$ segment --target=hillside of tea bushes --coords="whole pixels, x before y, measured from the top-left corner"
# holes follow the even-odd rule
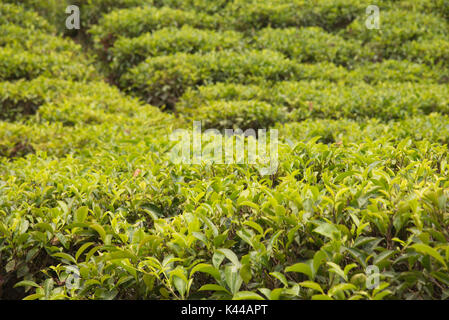
[[[449,0],[88,0],[66,1],[44,0],[0,0],[0,299],[440,299],[449,299]],[[171,132],[180,128],[192,130],[192,121],[202,121],[203,128],[277,129],[279,133],[278,166],[274,174],[263,176],[253,164],[177,164],[170,160]],[[65,7],[71,3],[81,7],[81,30],[65,29]],[[366,7],[379,5],[381,29],[371,29],[365,27]]]

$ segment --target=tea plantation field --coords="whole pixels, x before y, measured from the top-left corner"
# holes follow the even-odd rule
[[[0,299],[267,299],[271,300],[320,299],[449,299],[449,0],[20,0],[0,0]],[[251,163],[222,164],[175,162],[169,155],[175,143],[170,135],[177,129],[192,130],[192,121],[201,121],[204,129],[278,129],[278,162],[275,171],[265,176]],[[80,30],[66,29],[67,5],[80,7]],[[367,6],[379,6],[380,29],[366,28]]]

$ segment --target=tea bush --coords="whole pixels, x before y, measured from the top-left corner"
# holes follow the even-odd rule
[[[32,9],[44,17],[51,25],[55,26],[57,30],[64,34],[72,36],[77,35],[77,30],[68,30],[65,26],[66,19],[68,15],[66,13],[66,8],[71,5],[77,5],[80,9],[80,21],[81,27],[80,31],[84,32],[86,28],[90,28],[99,21],[102,16],[115,9],[122,9],[154,4],[152,0],[69,0],[22,0],[21,5],[26,8]],[[2,0],[2,2],[16,3],[16,0]]]
[[[224,51],[190,55],[182,54],[171,55],[149,59],[124,74],[120,80],[120,86],[134,93],[143,98],[149,103],[156,105],[166,104],[172,106],[183,93],[187,87],[207,83],[224,82],[233,82],[248,83],[264,81],[275,81],[301,79],[322,79],[337,80],[343,78],[347,72],[344,68],[338,67],[331,63],[316,64],[299,64],[287,58],[279,52],[267,50],[251,50],[244,52]]]
[[[150,161],[138,156],[130,162],[126,154],[114,160],[98,152],[95,159],[88,161],[92,165],[96,163],[109,169],[100,175],[89,169],[83,173],[82,159],[70,158],[58,162],[30,157],[30,168],[23,168],[24,161],[15,162],[24,171],[18,176],[8,178],[3,188],[2,203],[7,204],[22,198],[22,206],[13,213],[7,212],[1,228],[5,231],[4,253],[15,248],[15,255],[6,268],[25,275],[36,268],[36,261],[58,262],[44,274],[21,283],[29,288],[36,287],[36,293],[29,298],[57,299],[66,297],[117,298],[155,297],[178,298],[210,296],[214,298],[239,297],[252,292],[251,296],[271,299],[288,298],[378,299],[395,294],[405,298],[422,297],[433,298],[442,297],[429,280],[433,277],[444,280],[445,254],[429,250],[445,238],[444,220],[439,222],[431,213],[439,207],[437,198],[446,199],[444,182],[436,178],[438,170],[448,170],[440,160],[447,156],[447,148],[425,142],[413,144],[408,138],[394,143],[383,138],[359,145],[330,146],[312,141],[282,147],[282,157],[276,185],[257,184],[257,174],[249,168],[242,172],[216,167],[220,176],[211,175],[206,167],[197,172],[186,167],[172,167],[172,174],[189,175],[189,180],[176,187],[157,173],[160,165],[150,167],[136,176],[128,165],[137,161],[141,166]],[[161,181],[167,181],[163,190],[180,190],[182,213],[164,219],[164,212],[146,203],[153,191],[145,187],[151,184],[162,186]],[[373,264],[392,270],[382,278],[381,287],[376,290],[366,289],[364,280],[367,254],[373,255]],[[82,286],[69,291],[61,284],[68,275],[69,265],[76,265],[80,271]],[[34,170],[37,184],[52,183],[44,189],[28,187],[26,183],[11,183],[13,178],[25,182],[30,170]],[[50,211],[33,209],[28,214],[29,201],[44,201],[55,206]],[[278,283],[275,290],[264,287],[265,273],[274,269],[272,279]],[[133,148],[143,153],[150,146],[121,143],[122,149]],[[103,194],[100,200],[81,200],[78,195]],[[107,186],[125,189],[117,194],[101,192]],[[341,183],[352,185],[336,197]],[[404,267],[409,281],[405,287],[401,279]],[[58,194],[64,194],[74,200],[54,200]],[[251,283],[263,283],[255,292],[247,286]],[[176,199],[175,194],[159,195],[159,199]],[[429,283],[429,287],[414,288],[417,282]],[[156,228],[146,228],[148,216]],[[413,272],[421,264],[428,272]],[[233,268],[238,270],[233,281],[229,274]],[[214,186],[208,194],[203,191],[208,184]],[[400,188],[389,188],[389,182],[399,184]],[[235,240],[226,240],[231,232],[236,234]],[[111,212],[102,216],[102,205]],[[26,255],[20,256],[32,248],[41,248]],[[397,205],[398,212],[389,213]],[[424,181],[417,187],[415,180]],[[296,263],[299,255],[304,262]],[[33,216],[37,223],[29,224]],[[207,277],[196,278],[202,272]],[[191,263],[202,258],[202,263]],[[391,234],[384,240],[384,233]],[[300,237],[303,232],[309,237]],[[103,264],[103,268],[94,267]]]
[[[353,21],[369,4],[365,1],[343,0],[327,0],[305,1],[301,0],[289,1],[282,0],[270,1],[266,0],[260,1],[253,1],[235,0],[228,4],[224,10],[230,25],[239,30],[255,30],[270,26],[274,28],[296,27],[309,26],[319,26],[329,31],[343,27]]]
[[[445,69],[437,68],[432,68],[425,64],[416,63],[405,60],[396,60],[388,59],[378,63],[364,63],[357,66],[348,76],[349,81],[354,82],[359,82],[363,81],[372,84],[374,84],[388,81],[403,82],[441,83],[447,82],[447,74]]]
[[[125,97],[118,89],[111,87],[103,82],[91,82],[85,83],[72,81],[39,77],[31,81],[6,82],[0,83],[0,98],[2,110],[2,118],[13,120],[18,117],[29,114],[36,114],[36,120],[44,122],[60,122],[68,127],[77,124],[106,123],[111,121],[110,116],[124,115],[131,117],[138,114],[143,109],[142,104],[135,100]],[[161,112],[154,107],[146,106],[153,114]]]
[[[73,54],[81,50],[81,46],[77,45],[72,41],[53,36],[46,33],[14,25],[5,25],[0,30],[0,46],[3,47],[5,46],[15,48],[15,50],[24,50],[31,51],[35,53],[45,54],[53,52],[61,52],[65,51],[69,53]]]
[[[3,27],[13,24],[29,29],[38,30],[46,32],[50,32],[54,31],[50,24],[43,18],[34,12],[25,10],[20,6],[14,4],[4,3],[3,0],[0,4],[0,25]]]
[[[294,139],[298,141],[307,141],[316,137],[320,137],[319,142],[326,143],[340,143],[345,145],[352,143],[360,143],[366,139],[375,140],[380,136],[388,138],[391,141],[400,141],[407,138],[411,138],[416,141],[427,140],[436,143],[447,144],[449,126],[447,124],[448,116],[435,113],[429,115],[410,117],[405,120],[401,120],[382,122],[377,119],[369,119],[363,122],[346,119],[342,120],[320,119],[310,119],[300,122],[291,122],[284,125],[278,125],[281,132],[286,139]]]
[[[200,87],[198,91],[189,91],[181,98],[180,105],[188,109],[194,109],[201,106],[209,101],[222,100],[236,101],[234,100],[252,101],[257,100],[284,107],[290,110],[289,118],[296,121],[311,118],[328,118],[335,119],[342,118],[353,119],[376,118],[384,120],[399,119],[408,116],[438,112],[445,114],[449,112],[448,89],[446,85],[402,83],[403,84],[387,82],[373,86],[361,83],[350,86],[344,83],[337,84],[327,81],[301,81],[299,82],[279,82],[271,88],[264,87],[220,84],[213,86]]]
[[[119,9],[126,9],[135,7],[150,6],[154,5],[154,0],[77,0],[82,10],[82,21],[84,21],[85,26],[88,27],[92,26],[98,23],[102,16],[114,10]]]
[[[440,65],[445,66],[446,70],[449,65],[448,61],[449,53],[449,42],[445,39],[436,39],[434,40],[412,41],[407,43],[400,54],[400,56],[409,58],[410,60],[415,61],[421,63],[425,63],[429,65]]]
[[[360,55],[361,48],[359,44],[354,42],[346,41],[339,36],[330,34],[318,27],[300,28],[295,28],[275,29],[269,28],[263,29],[254,37],[256,48],[275,50],[283,53],[293,59],[302,62],[312,62],[330,61],[339,64],[346,65],[351,61],[357,60],[357,55]]]
[[[352,0],[276,1],[207,0],[75,0],[82,13],[83,37],[63,38],[62,34],[74,35],[62,28],[66,1],[24,0],[18,5],[0,0],[0,299],[271,299],[352,299],[447,299],[449,295],[449,218],[448,168],[449,119],[447,0],[356,1]],[[173,153],[179,142],[202,142],[202,155],[211,150],[222,150],[222,143],[238,143],[225,129],[255,130],[257,139],[262,137],[257,128],[269,133],[265,142],[270,161],[234,158],[226,164],[198,159],[197,152],[184,154],[180,163]],[[366,6],[374,4],[380,7],[381,30],[366,30]],[[378,267],[378,286],[372,287],[367,283],[370,268]],[[213,140],[206,131],[194,136],[195,124],[218,132]],[[277,155],[269,150],[277,140]],[[246,148],[244,156],[254,155]],[[242,141],[254,142],[253,136]]]
[[[128,37],[136,37],[145,33],[150,32],[167,27],[178,27],[187,25],[198,28],[217,28],[217,21],[214,17],[202,13],[198,13],[194,11],[185,11],[177,9],[173,9],[168,7],[157,8],[151,7],[136,7],[136,8],[116,10],[102,17],[98,25],[93,26],[90,32],[92,35],[97,48],[106,50],[113,45],[115,41],[119,36]]]
[[[404,0],[398,2],[394,4],[394,7],[409,10],[409,11],[424,12],[431,14],[439,15],[444,17],[448,17],[449,11],[449,3],[445,0]]]
[[[46,33],[47,29],[51,29],[44,19],[40,20],[38,15],[34,16],[26,13],[28,12],[19,7],[7,4],[1,4],[0,9],[4,10],[5,17],[0,16],[1,33],[0,48],[0,81],[26,79],[30,80],[39,76],[53,77],[57,78],[83,80],[92,79],[96,79],[96,72],[94,68],[89,65],[90,60],[80,53],[82,47],[75,44],[71,41],[60,38],[50,33]],[[39,22],[36,27],[28,25],[14,19],[9,19],[8,16],[16,16],[25,18],[30,23],[35,20]]]
[[[38,55],[31,51],[26,51],[18,52],[13,48],[4,47],[0,49],[0,80],[32,79],[41,76],[53,77],[65,79],[76,79],[80,80],[87,79],[93,76],[94,72],[92,67],[87,66],[83,63],[74,61],[73,54],[67,54],[51,52],[46,55]]]
[[[116,76],[121,75],[129,69],[143,61],[147,58],[172,54],[180,52],[191,53],[237,48],[244,45],[242,35],[236,32],[228,31],[222,33],[196,29],[189,26],[184,26],[181,28],[166,28],[134,38],[119,38],[116,42],[110,53],[111,59],[111,68]]]
[[[382,15],[382,28],[367,31],[365,24],[365,17],[361,16],[348,26],[342,33],[348,39],[356,39],[361,40],[366,50],[366,54],[372,59],[377,60],[392,58],[409,59],[408,55],[407,44],[411,41],[418,41],[416,42],[435,40],[447,40],[447,35],[449,31],[449,26],[445,19],[434,15],[426,14],[419,12],[412,12],[405,10],[392,10],[390,11],[384,11]]]
[[[198,119],[203,119],[202,124],[204,128],[226,129],[229,128],[246,130],[249,129],[261,129],[270,127],[279,122],[286,122],[285,110],[278,106],[274,106],[262,101],[231,101],[210,101],[198,108],[181,110],[185,115],[193,120]]]

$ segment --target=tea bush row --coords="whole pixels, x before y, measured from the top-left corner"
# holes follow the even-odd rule
[[[2,36],[0,42],[0,81],[12,81],[22,79],[26,79],[30,80],[39,76],[52,77],[64,79],[69,79],[84,80],[96,78],[96,73],[93,67],[89,65],[89,60],[80,53],[82,47],[70,41],[58,37],[50,33],[47,33],[44,26],[38,26],[38,29],[34,29],[28,25],[21,23],[9,18],[15,14],[19,16],[21,11],[26,16],[25,11],[20,7],[2,4],[0,8],[7,8],[11,11],[6,15],[4,26],[0,20],[1,29],[0,33]],[[31,17],[25,17],[29,22],[33,21]],[[38,15],[36,21],[40,21]]]
[[[342,67],[326,62],[315,64],[300,64],[275,51],[263,50],[262,51],[250,50],[239,52],[227,51],[213,52],[202,54],[179,54],[150,58],[133,68],[122,76],[120,80],[120,87],[134,93],[154,105],[167,105],[173,107],[181,95],[190,87],[219,82],[248,83],[262,83],[273,81],[296,80],[326,80],[330,81],[363,82],[375,83],[389,80],[404,81],[428,81],[436,83],[444,83],[448,81],[446,73],[442,71],[433,70],[426,66],[405,62],[386,61],[380,64],[361,66],[352,72]]]
[[[179,0],[155,0],[150,8],[147,1],[85,0],[82,6],[93,6],[91,23],[100,19],[93,32],[98,48],[114,57],[122,50],[136,51],[134,36],[149,41],[132,63],[118,70],[120,87],[151,103],[175,108],[176,118],[130,97],[94,77],[75,77],[71,70],[61,69],[57,57],[71,58],[79,72],[88,70],[90,60],[79,57],[79,47],[51,35],[56,30],[41,18],[16,6],[1,4],[2,46],[4,69],[0,74],[15,80],[0,82],[0,193],[0,298],[53,299],[443,299],[449,298],[448,148],[448,105],[444,0],[364,2],[349,0],[286,1],[219,1],[187,0],[190,10],[181,10]],[[191,120],[201,120],[204,128],[277,128],[279,132],[278,167],[272,175],[262,176],[257,164],[174,164],[171,158],[174,129],[191,129]],[[386,23],[394,28],[352,38],[347,32],[361,21],[367,4],[378,4],[389,11]],[[233,34],[243,48],[217,48],[217,38]],[[378,266],[380,273],[379,288],[366,288],[369,267]],[[25,0],[29,6],[41,6],[43,14],[61,2]],[[405,10],[420,23],[407,20],[401,27],[395,21]],[[275,37],[294,34],[293,44],[275,43]],[[224,135],[213,141],[202,135],[205,146],[221,145]],[[164,44],[163,36],[178,34],[179,43]],[[69,287],[74,270],[79,274],[79,286]],[[37,61],[46,61],[56,69],[39,69]],[[184,29],[207,40],[191,39]],[[426,23],[430,34],[425,33],[420,24]],[[416,50],[404,56],[406,46]],[[23,29],[42,31],[28,35]],[[318,45],[336,43],[340,48]],[[308,39],[309,34],[321,40]]]
[[[365,18],[361,17],[357,19],[344,30],[340,32],[347,40],[360,40],[365,48],[366,54],[375,60],[381,60],[390,58],[397,59],[407,59],[416,61],[427,52],[427,57],[423,57],[427,63],[436,63],[430,59],[430,55],[446,65],[447,57],[449,53],[448,49],[447,36],[449,32],[449,25],[445,19],[437,16],[418,12],[411,12],[407,10],[388,10],[382,12],[382,27],[378,30],[374,29],[367,32],[365,24]],[[433,54],[441,50],[439,54],[435,55]]]
[[[261,25],[248,34],[249,27],[242,28],[246,34],[240,39],[234,38],[233,48],[237,50],[266,49],[277,51],[298,62],[331,62],[353,68],[366,63],[379,62],[390,59],[397,60],[407,60],[428,65],[432,67],[441,65],[447,69],[449,59],[449,43],[446,36],[449,32],[449,26],[443,18],[431,14],[391,8],[382,12],[382,28],[378,30],[367,30],[365,24],[366,16],[361,14],[345,28],[334,34],[320,28],[320,24],[308,23],[301,24],[301,28],[289,28],[289,24],[281,26],[273,25],[285,29],[273,29],[269,23],[268,28],[257,30],[268,25]],[[156,8],[147,6],[114,11],[104,16],[100,23],[91,30],[97,51],[112,73],[111,78],[116,80],[131,67],[147,58],[157,55],[185,52],[190,53],[226,49],[232,45],[233,36],[225,40],[220,38],[230,34],[214,31],[218,29],[236,29],[226,18],[226,14],[220,16],[212,15],[198,16],[201,12],[180,10],[167,7]],[[280,2],[268,6],[280,6],[289,8],[293,5],[308,6],[302,2]],[[255,4],[246,2],[241,4],[237,1],[228,4],[227,8],[235,6],[247,5],[254,9],[265,4]],[[194,37],[201,34],[207,37],[206,43],[217,43],[222,41],[223,47],[204,44],[202,37]],[[324,9],[328,5],[335,9],[335,3],[329,4],[326,0],[322,3]],[[351,2],[341,1],[341,9]],[[249,16],[248,10],[235,10]],[[183,30],[189,30],[191,34],[185,34]],[[292,14],[298,14],[298,11],[292,10]],[[185,27],[178,31],[173,28]],[[194,30],[198,28],[212,30]],[[316,27],[303,27],[311,25]]]
[[[98,47],[102,46],[106,50],[112,46],[117,38],[121,37],[136,37],[145,33],[150,32],[167,27],[180,27],[184,25],[188,25],[193,27],[207,29],[217,29],[217,21],[211,16],[193,11],[185,11],[177,9],[173,9],[166,7],[161,8],[147,7],[136,7],[138,8],[128,9],[116,10],[104,16],[98,25],[93,26],[89,32],[91,33],[94,41]]]
[[[354,119],[361,120],[369,118],[377,118],[385,121],[436,112],[447,115],[449,111],[448,89],[446,85],[399,83],[386,82],[374,86],[362,83],[351,85],[343,83],[338,84],[325,81],[302,81],[298,82],[279,82],[272,87],[249,86],[230,84],[219,84],[208,87],[200,87],[198,91],[188,91],[178,104],[178,111],[197,120],[204,120],[214,126],[224,128],[234,121],[244,126],[267,127],[266,118],[276,122],[299,121],[311,118],[342,119]],[[274,116],[271,112],[260,113],[257,108],[261,104],[267,110],[277,110],[281,116]],[[248,106],[247,111],[242,111],[235,116],[232,105]],[[230,102],[223,105],[223,100]],[[271,107],[265,106],[267,102]],[[261,101],[258,105],[255,101]]]
[[[131,117],[145,107],[154,112],[160,112],[153,107],[144,106],[136,100],[125,96],[116,88],[110,86],[103,82],[90,82],[86,83],[59,79],[50,79],[40,77],[31,81],[4,82],[0,84],[0,98],[2,110],[2,119],[20,119],[27,114],[36,114],[35,120],[53,122],[60,122],[67,126],[78,124],[101,123],[110,121],[109,116],[116,114],[121,114]]]
[[[334,80],[341,79],[346,74],[346,70],[331,63],[315,64],[298,64],[277,52],[266,50],[249,50],[244,52],[223,51],[200,54],[179,54],[150,58],[133,68],[122,76],[119,83],[121,87],[141,97],[150,104],[174,106],[177,100],[188,87],[209,83],[226,81],[231,82],[248,83],[262,81],[277,81],[299,79],[329,79]]]
[[[240,33],[230,31],[220,32],[196,29],[189,26],[184,26],[180,28],[167,28],[133,38],[119,38],[106,54],[112,62],[111,67],[114,71],[120,69],[117,73],[121,74],[128,69],[141,62],[147,58],[183,52],[192,53],[231,49],[238,50],[254,48],[278,51],[297,61],[304,62],[318,62],[327,61],[339,64],[347,64],[354,59],[356,54],[361,55],[361,47],[354,43],[348,42],[338,36],[330,34],[317,27],[297,29],[263,29],[252,38],[246,37]]]
[[[162,152],[169,142],[149,134],[148,141],[123,141],[118,144],[123,152],[111,154],[108,145],[100,145],[94,155],[81,158],[66,157],[56,161],[51,158],[32,156],[0,167],[4,177],[0,199],[3,264],[8,275],[14,271],[26,280],[17,285],[26,287],[30,299],[97,298],[156,298],[179,299],[187,298],[328,299],[445,298],[447,294],[447,216],[444,212],[447,205],[447,148],[427,141],[397,140],[389,141],[389,137],[362,140],[359,144],[322,144],[313,139],[306,142],[298,141],[281,146],[279,171],[272,179],[260,179],[255,168],[238,166],[186,166],[169,164]],[[382,270],[380,288],[366,289],[366,270],[370,264]],[[80,276],[80,286],[69,290],[64,283],[70,273],[69,266],[77,266]]]
[[[189,26],[184,26],[181,28],[166,28],[134,38],[119,38],[115,44],[110,50],[109,56],[112,61],[110,66],[115,76],[119,76],[124,73],[129,69],[150,57],[154,57],[173,54],[182,52],[189,53],[216,51],[226,49],[236,49],[243,46],[243,36],[239,33],[231,31],[219,32],[196,29]]]
[[[13,48],[4,47],[0,49],[0,80],[4,81],[7,80],[32,79],[41,76],[52,77],[66,79],[73,79],[84,80],[93,77],[94,73],[94,69],[74,60],[73,54],[61,54],[52,52],[45,55],[38,55],[31,51],[25,51],[19,52]]]
[[[0,25],[3,27],[13,24],[15,24],[24,28],[31,29],[48,32],[54,32],[55,29],[43,18],[36,13],[31,11],[26,10],[22,7],[14,4],[4,3],[4,1],[0,1]]]

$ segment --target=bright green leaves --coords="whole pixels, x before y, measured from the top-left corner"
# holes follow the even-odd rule
[[[193,279],[188,280],[183,269],[179,268],[176,268],[176,269],[170,272],[170,280],[173,282],[174,286],[180,294],[182,299],[184,299],[190,290],[190,287],[193,281]]]
[[[247,291],[241,291],[239,292],[238,292],[234,295],[233,300],[263,300],[265,299],[258,294],[253,292]]]
[[[240,275],[238,271],[238,267],[234,266],[226,266],[224,271],[225,279],[227,285],[230,289],[230,292],[234,295],[239,291],[241,286],[243,282],[243,280]]]
[[[344,270],[341,269],[340,266],[332,262],[327,262],[327,264],[330,268],[329,271],[338,275],[344,280],[347,282],[348,280],[348,275],[349,271],[357,266],[355,263],[345,266]]]
[[[328,259],[327,255],[324,251],[320,250],[321,251],[318,251],[314,254],[313,259],[310,259],[304,263],[297,263],[293,265],[286,268],[284,272],[295,272],[304,274],[308,276],[310,280],[313,280],[317,274],[319,270],[321,265]]]
[[[314,228],[314,232],[318,233],[332,240],[337,240],[340,238],[341,234],[339,229],[338,229],[333,225],[329,223],[321,223],[315,230]]]
[[[220,279],[220,274],[218,269],[209,264],[199,263],[201,264],[196,265],[190,272],[190,276],[193,277],[193,275],[197,272],[201,272],[206,273],[212,276],[215,280],[219,281]]]
[[[277,279],[286,287],[288,286],[288,282],[286,276],[279,272],[271,272],[270,275]]]
[[[433,258],[437,261],[446,269],[447,269],[447,264],[446,262],[437,250],[425,244],[421,243],[418,243],[413,245],[410,247],[414,249],[418,252],[422,254],[431,256]]]
[[[231,261],[234,266],[234,267],[239,268],[241,267],[241,264],[238,258],[235,254],[235,253],[228,249],[223,249],[225,248],[217,250],[218,253],[223,255]]]
[[[311,289],[315,291],[322,292],[320,293],[324,294],[324,292],[320,285],[318,283],[311,281],[304,281],[299,283],[299,285],[302,287]]]
[[[252,279],[253,276],[251,268],[251,266],[248,262],[248,264],[244,264],[240,269],[239,273],[241,277],[245,284],[249,284]]]
[[[230,295],[232,294],[224,287],[219,285],[213,284],[205,284],[207,285],[203,285],[199,290],[200,291],[213,291],[224,292]]]
[[[106,237],[107,235],[105,230],[100,224],[96,223],[93,223],[89,225],[89,227],[96,231],[100,237],[103,242],[106,241]]]
[[[192,273],[197,272],[201,272],[206,273],[212,276],[218,284],[211,284],[203,285],[200,290],[205,290],[225,292],[232,297],[238,293],[245,279],[246,284],[251,278],[251,270],[248,264],[242,265],[242,264],[235,253],[229,249],[223,248],[218,250],[214,253],[212,261],[214,266],[206,264],[199,264],[192,269]],[[231,264],[226,264],[222,266],[222,262],[226,259],[230,260]]]
[[[290,266],[285,269],[286,272],[294,272],[301,273],[306,275],[311,279],[313,279],[313,276],[312,269],[309,264],[301,263],[297,263],[297,264]]]
[[[84,223],[88,215],[88,207],[83,206],[85,207],[80,207],[75,213],[74,221],[77,223]]]
[[[47,33],[53,30],[40,16],[13,5],[0,5],[0,78],[16,81],[0,83],[0,139],[0,264],[1,279],[17,279],[16,287],[25,287],[27,299],[334,299],[449,299],[449,231],[448,102],[447,69],[448,53],[447,24],[442,23],[440,6],[406,1],[388,4],[383,30],[366,33],[363,18],[366,1],[346,0],[288,1],[158,1],[153,7],[141,6],[146,0],[90,1],[84,10],[92,39],[108,76],[107,83],[99,79],[75,42]],[[173,143],[168,137],[175,129],[186,128],[189,119],[201,120],[207,128],[279,129],[279,168],[272,176],[262,176],[253,166],[233,165],[173,164],[167,155]],[[111,83],[158,106],[154,108],[126,95]],[[165,106],[176,110],[176,118],[156,108]],[[408,16],[414,17],[401,26],[397,18]],[[32,0],[43,12],[46,7]]]

